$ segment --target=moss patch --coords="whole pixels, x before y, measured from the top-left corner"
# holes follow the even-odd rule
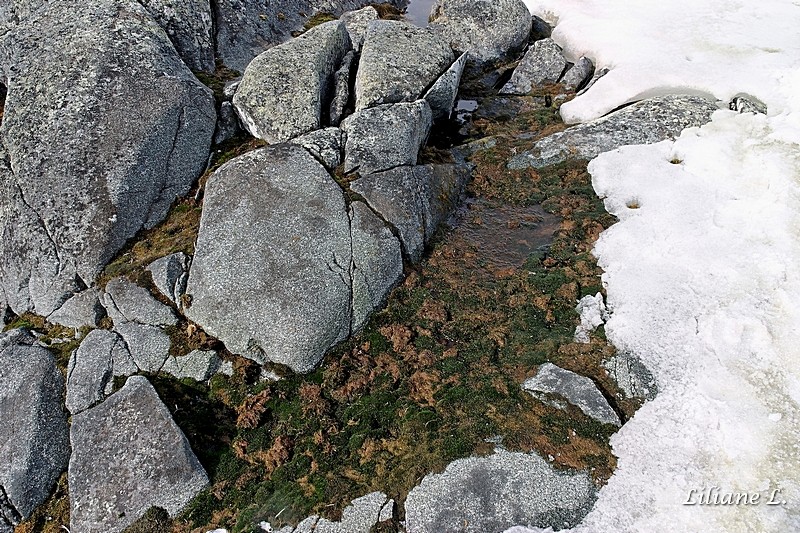
[[[304,30],[308,30],[321,24],[332,21],[338,19],[333,14],[329,13],[317,13],[308,18],[304,25]]]

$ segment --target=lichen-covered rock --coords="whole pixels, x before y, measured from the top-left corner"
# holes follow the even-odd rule
[[[383,221],[361,202],[356,201],[351,204],[350,209],[353,263],[352,274],[353,296],[353,319],[352,330],[357,331],[362,328],[373,311],[384,303],[389,292],[403,276],[403,261],[400,243]]]
[[[221,360],[215,351],[209,351],[195,350],[186,355],[175,357],[169,357],[161,370],[172,375],[178,379],[189,378],[199,382],[205,382],[220,370],[222,364]]]
[[[557,83],[568,64],[557,44],[550,38],[536,41],[526,53],[513,73],[511,78],[501,89],[500,94],[526,95],[535,87],[550,83]]]
[[[280,143],[302,134],[319,128],[322,124],[322,115],[333,96],[334,90],[333,75],[352,46],[343,22],[331,21],[315,27],[297,38],[263,52],[250,63],[233,98],[233,103],[245,128],[254,136],[270,143]]]
[[[342,161],[342,154],[344,147],[344,138],[342,130],[333,127],[314,131],[295,138],[290,142],[301,146],[305,149],[329,170],[335,169]]]
[[[76,294],[66,301],[62,306],[47,317],[48,322],[68,327],[79,328],[86,326],[95,327],[105,314],[105,310],[100,301],[100,292],[95,288],[91,288]]]
[[[262,362],[268,360],[287,365],[297,372],[308,372],[319,362],[329,347],[345,338],[349,334],[351,288],[349,272],[351,261],[350,228],[342,190],[319,163],[304,148],[290,144],[259,149],[228,162],[208,179],[195,256],[191,268],[187,291],[193,302],[186,312],[188,317],[223,342],[230,351]]]
[[[83,533],[117,533],[134,522],[153,506],[163,507],[173,517],[208,483],[208,478],[185,437],[146,378],[135,376],[130,378],[122,389],[97,406],[73,416],[70,435],[72,455],[69,461],[68,477],[70,501],[70,530]]]
[[[552,394],[562,397],[580,409],[588,416],[602,423],[621,426],[620,420],[605,398],[591,379],[561,368],[551,363],[541,365],[536,375],[523,383],[522,388],[536,397],[545,399]]]
[[[378,172],[402,165],[416,165],[419,151],[428,138],[432,122],[431,110],[426,100],[418,100],[412,103],[404,103],[383,105],[356,112],[343,121],[341,127],[347,136],[345,148],[344,169],[346,173],[357,171],[363,175]]]
[[[190,69],[213,72],[215,70],[213,28],[211,5],[210,0],[138,0],[165,31],[183,60]]]
[[[62,406],[64,379],[56,367],[53,355],[47,349],[27,344],[33,341],[24,332],[6,337],[9,342],[0,352],[0,448],[0,528],[4,523],[12,527],[29,516],[37,506],[46,500],[67,463],[69,452],[67,416]]]
[[[438,0],[432,8],[429,27],[440,34],[460,53],[468,52],[470,67],[480,67],[509,59],[522,49],[526,44],[531,30],[532,20],[530,12],[522,0]]]
[[[587,57],[580,57],[566,72],[563,76],[560,81],[566,89],[571,90],[577,89],[590,78],[594,70],[594,65]]]
[[[119,249],[142,228],[151,228],[165,216],[175,197],[186,192],[205,167],[215,120],[212,91],[198,82],[178,56],[168,37],[136,0],[87,0],[77,9],[73,0],[55,0],[29,7],[0,39],[0,58],[8,89],[0,135],[0,283],[10,306],[17,313],[32,310],[47,317],[72,295],[88,286]]]
[[[424,98],[430,105],[433,119],[449,118],[453,110],[458,92],[460,82],[467,59],[467,54],[463,53],[431,87],[425,94]]]
[[[346,28],[350,36],[354,51],[360,51],[363,44],[369,23],[379,19],[378,11],[371,5],[361,9],[344,13],[339,19],[345,23]]]
[[[177,252],[158,259],[149,264],[147,269],[151,274],[154,284],[158,290],[172,302],[178,304],[181,297],[185,292],[189,269],[190,259],[187,255],[181,252]]]
[[[624,145],[657,143],[663,140],[677,137],[683,129],[704,124],[711,120],[711,115],[718,109],[715,102],[698,96],[670,95],[652,98],[635,103],[594,121],[575,126],[537,141],[531,150],[523,152],[511,158],[507,167],[514,169],[533,167],[538,168],[562,162],[570,156],[589,160],[604,152],[612,150]]]
[[[413,101],[421,98],[425,90],[438,79],[454,61],[454,55],[447,41],[427,29],[418,27],[403,21],[379,20],[369,23],[359,63],[355,84],[356,110],[360,110],[377,105]]]
[[[469,533],[500,532],[519,524],[525,524],[536,527],[561,529],[577,524],[589,510],[596,499],[596,488],[587,474],[582,472],[571,473],[558,471],[536,454],[512,453],[498,448],[492,456],[461,459],[452,463],[440,474],[429,474],[409,493],[405,504],[406,518],[406,530],[416,533],[436,533],[455,530]]]
[[[103,302],[109,315],[114,323],[125,322],[131,322],[150,325],[177,325],[177,318],[170,307],[156,300],[149,291],[123,277],[118,277],[109,281],[106,286],[106,291],[103,297]]]
[[[355,64],[355,54],[352,50],[345,55],[339,68],[334,75],[334,94],[329,106],[329,123],[333,126],[338,126],[344,116],[346,110],[350,99],[350,82],[352,70]]]

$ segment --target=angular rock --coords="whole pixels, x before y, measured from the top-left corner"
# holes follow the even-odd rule
[[[192,298],[192,305],[185,311],[188,317],[223,342],[230,351],[263,362],[268,359],[288,366],[297,372],[307,372],[317,364],[329,347],[345,338],[349,334],[351,289],[349,271],[351,260],[350,228],[342,190],[319,163],[303,148],[293,145],[280,145],[253,151],[228,162],[209,178],[194,259],[191,268],[187,292]]]
[[[581,57],[568,69],[560,81],[568,90],[575,90],[577,89],[592,76],[594,69],[593,63],[586,57]]]
[[[522,388],[537,398],[546,398],[550,393],[564,398],[570,403],[581,409],[586,415],[602,423],[621,426],[620,420],[605,398],[591,379],[561,368],[551,363],[544,363],[539,369],[536,376],[528,379],[523,383]]]
[[[122,338],[136,366],[141,370],[147,372],[156,372],[160,370],[167,359],[171,342],[169,337],[160,327],[132,322],[115,323],[115,330]]]
[[[232,138],[241,132],[241,128],[238,117],[232,103],[228,101],[224,101],[220,105],[214,138],[214,144],[220,144]]]
[[[381,492],[374,492],[355,499],[342,512],[341,521],[333,522],[324,518],[319,519],[313,529],[314,533],[369,533],[378,522],[380,514],[388,499],[387,495]]]
[[[559,46],[551,39],[547,38],[535,42],[525,55],[513,73],[511,78],[501,89],[500,94],[526,95],[534,88],[545,84],[557,82],[567,66],[567,62],[563,55]]]
[[[347,136],[345,148],[344,171],[348,173],[356,171],[363,175],[378,172],[402,165],[412,165],[416,164],[419,151],[428,138],[432,122],[431,109],[424,99],[410,103],[383,105],[356,112],[343,121],[341,127]]]
[[[64,380],[55,365],[55,359],[49,351],[41,347],[22,344],[17,342],[28,342],[26,333],[21,333],[6,337],[9,343],[0,353],[0,463],[0,527],[17,525],[21,520],[29,517],[35,508],[46,500],[67,463],[69,451],[67,416],[62,406]]]
[[[218,56],[226,66],[243,72],[253,59],[266,49],[290,39],[293,33],[302,31],[308,19],[317,14],[325,13],[337,16],[345,12],[361,8],[375,0],[269,0],[215,0],[214,4],[217,52]],[[390,4],[401,7],[405,0],[389,0]]]
[[[211,6],[210,0],[138,0],[165,31],[183,60],[190,69],[211,72],[215,71],[213,28]]]
[[[461,78],[467,58],[467,53],[461,55],[435,83],[431,87],[425,94],[423,98],[428,102],[431,108],[433,119],[448,118],[451,116],[458,92],[460,82]]]
[[[149,291],[122,277],[118,277],[109,281],[106,286],[106,291],[103,297],[103,302],[109,315],[115,324],[122,322],[131,322],[148,325],[177,325],[177,318],[171,308],[155,299]]]
[[[552,28],[546,21],[539,17],[534,15],[532,18],[532,25],[529,37],[529,42],[534,42],[542,39],[551,37],[552,32]]]
[[[596,488],[586,473],[578,472],[573,474],[558,471],[536,454],[511,453],[498,448],[492,456],[461,459],[450,464],[442,474],[429,474],[408,495],[405,506],[407,531],[418,533],[436,533],[453,530],[455,524],[458,531],[477,533],[505,530],[519,524],[543,528],[552,527],[559,529],[577,524],[588,511],[596,498]]]
[[[0,182],[0,283],[13,310],[18,313],[30,310],[47,317],[74,293],[88,286],[120,248],[141,229],[152,227],[164,217],[176,196],[186,193],[205,167],[215,120],[213,97],[182,62],[164,32],[136,0],[87,0],[77,9],[73,0],[54,0],[32,7],[0,38],[0,62],[9,88],[0,134]]]
[[[362,47],[369,23],[379,19],[378,11],[373,6],[368,6],[361,9],[344,13],[340,18],[345,25],[350,37],[354,50],[358,52]]]
[[[79,328],[86,326],[96,327],[105,314],[104,308],[100,302],[100,292],[95,288],[91,288],[76,294],[66,301],[62,306],[47,317],[48,322],[68,327]]]
[[[337,70],[334,76],[334,95],[329,106],[329,123],[333,126],[338,126],[344,115],[350,99],[350,84],[351,72],[355,63],[355,55],[353,51],[349,51],[343,59],[341,67]]]
[[[523,152],[511,158],[507,168],[518,169],[531,167],[539,168],[561,162],[570,157],[592,159],[601,153],[631,144],[650,144],[677,137],[684,128],[703,125],[711,120],[711,116],[718,108],[714,102],[698,96],[678,95],[669,95],[645,100],[635,103],[594,121],[574,126],[562,132],[557,133],[536,142],[531,150]]]
[[[637,356],[619,351],[615,356],[603,362],[603,366],[621,390],[625,398],[635,398],[645,400],[651,400],[655,398],[658,388],[653,375]]]
[[[149,264],[147,269],[151,274],[155,286],[161,293],[174,303],[179,304],[181,296],[185,293],[186,285],[188,278],[190,259],[187,255],[181,252],[177,252],[158,259]]]
[[[330,171],[336,168],[342,162],[342,154],[344,146],[344,142],[342,130],[332,127],[314,131],[293,139],[291,142],[304,148]]]
[[[759,100],[749,95],[737,95],[729,102],[729,109],[742,113],[767,114],[767,106]]]
[[[369,23],[362,51],[355,83],[356,111],[377,105],[413,101],[421,97],[426,89],[438,79],[454,61],[454,54],[447,42],[427,29],[417,27],[404,21],[378,20]]]
[[[373,311],[383,305],[390,290],[396,285],[403,275],[403,261],[400,243],[383,221],[379,218],[362,202],[354,201],[350,207],[353,264],[352,271],[352,283],[353,291],[352,304],[353,310],[352,331],[357,331],[362,328]]]
[[[283,142],[302,134],[320,128],[324,112],[334,93],[333,75],[351,47],[349,37],[344,25],[339,21],[331,21],[315,27],[297,38],[263,52],[248,65],[241,82],[233,98],[233,103],[244,126],[252,135],[271,143]]]
[[[443,36],[458,53],[469,52],[470,69],[510,59],[524,47],[527,42],[532,24],[531,14],[522,0],[438,0],[431,10],[429,27]]]
[[[116,533],[133,523],[152,506],[163,507],[171,516],[175,516],[209,482],[206,474],[184,436],[146,378],[136,376],[129,378],[123,388],[98,406],[73,416],[70,437],[72,449],[68,473],[71,512],[70,529],[84,533]]]
[[[215,351],[207,351],[195,350],[184,356],[174,357],[169,357],[167,361],[161,369],[162,372],[168,373],[179,379],[190,378],[200,382],[205,382],[221,369],[222,361]]]
[[[84,339],[77,350],[73,351],[68,364],[66,406],[70,413],[76,414],[87,409],[104,400],[106,396],[105,392],[114,374],[115,360],[125,364],[129,356],[121,338],[115,333],[101,329],[97,329],[90,332]]]

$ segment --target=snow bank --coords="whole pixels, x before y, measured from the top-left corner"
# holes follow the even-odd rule
[[[668,2],[608,0],[529,0],[533,12],[558,23],[553,36],[573,56],[586,55],[612,70],[585,94],[561,108],[569,120],[588,120],[641,96],[693,90],[726,100],[738,93],[749,93],[769,105],[769,116],[718,111],[709,125],[685,131],[677,141],[625,148],[599,156],[589,166],[596,192],[620,221],[602,234],[594,250],[604,273],[610,317],[604,328],[611,343],[640,357],[656,377],[660,391],[611,440],[619,465],[593,510],[575,532],[800,532],[800,250],[800,36],[800,5],[789,1],[733,2],[678,0]],[[759,494],[753,505],[683,505],[709,494]]]

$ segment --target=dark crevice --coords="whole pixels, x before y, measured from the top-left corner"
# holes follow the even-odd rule
[[[628,417],[617,401],[616,397],[607,390],[598,379],[592,376],[586,376],[592,381],[597,389],[603,396],[606,400],[608,404],[618,417],[620,421],[621,425],[623,425],[628,421]]]
[[[8,496],[4,487],[0,484],[0,523],[12,527],[22,521],[22,516],[13,504]]]

